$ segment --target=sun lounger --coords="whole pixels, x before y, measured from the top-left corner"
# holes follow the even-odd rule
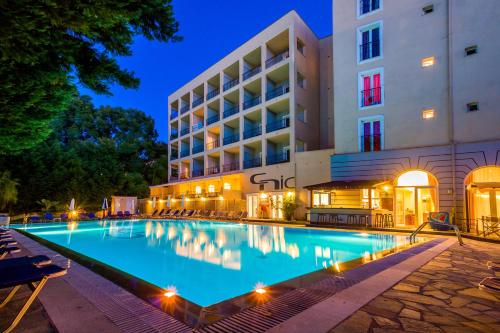
[[[54,219],[54,217],[52,213],[45,213],[44,216],[44,221],[47,222],[52,222]]]
[[[124,218],[123,212],[121,211],[117,211],[117,218],[121,219]]]
[[[216,218],[216,211],[210,211],[209,215],[206,217],[211,219],[213,218]]]
[[[88,214],[88,218],[94,220],[92,219],[96,219],[96,215],[95,214],[91,212],[91,213]]]
[[[28,220],[29,220],[30,223],[37,223],[41,221],[40,217],[38,216],[30,216]]]
[[[61,222],[62,221],[67,221],[68,219],[68,214],[64,213],[60,215]]]
[[[479,289],[495,293],[500,293],[500,277],[485,277],[479,284]]]
[[[162,213],[160,213],[160,217],[164,217],[169,215],[168,214],[173,210],[170,209],[166,209],[168,210],[162,210]]]
[[[26,284],[33,290],[32,293],[25,303],[8,328],[3,332],[12,332],[19,323],[48,280],[48,279],[62,276],[67,273],[66,269],[51,264],[39,267],[30,264],[26,265],[18,266],[14,269],[4,269],[0,270],[0,289],[13,288],[8,295],[0,305],[0,309],[6,306],[15,295],[22,285]]]
[[[13,246],[9,246],[9,247],[0,248],[0,260],[5,258],[8,255],[10,255],[14,253],[19,253],[21,250],[17,247]]]
[[[487,264],[488,269],[490,269],[496,272],[500,272],[500,262],[498,262],[488,261]]]
[[[3,248],[15,245],[18,243],[13,239],[9,240],[0,240],[0,248]]]
[[[8,268],[11,268],[19,266],[28,265],[33,265],[40,266],[47,265],[51,263],[51,259],[48,257],[44,255],[38,255],[36,256],[28,256],[16,258],[5,259],[0,261],[0,270]]]
[[[187,212],[186,213],[184,216],[185,217],[192,217],[195,211],[193,210],[191,210]]]

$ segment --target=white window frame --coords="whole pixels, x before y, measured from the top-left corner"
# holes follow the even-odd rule
[[[361,26],[357,28],[357,41],[356,45],[357,63],[362,64],[368,63],[374,61],[383,59],[383,20],[377,20],[379,21],[372,22],[368,24]],[[368,30],[372,30],[377,27],[378,27],[380,31],[379,39],[380,43],[380,55],[376,57],[372,57],[368,59],[361,60],[360,54],[361,54],[360,50],[360,46],[362,42],[362,32]]]
[[[363,144],[361,139],[362,135],[360,134],[364,134],[363,124],[367,122],[369,122],[380,121],[380,125],[381,131],[380,130],[381,138],[381,150],[385,150],[385,131],[384,116],[382,115],[377,115],[373,116],[358,118],[358,151],[363,153],[362,148],[362,144]]]
[[[371,109],[371,108],[383,106],[385,101],[384,94],[384,69],[383,67],[380,67],[365,71],[363,71],[358,73],[358,108],[361,110]],[[364,90],[364,86],[362,78],[368,75],[372,76],[376,74],[380,74],[381,78],[380,80],[381,82],[381,102],[380,104],[365,106],[361,106],[362,104],[361,92]]]
[[[379,8],[375,10],[370,11],[364,14],[361,14],[361,9],[360,4],[361,6],[361,1],[359,0],[354,0],[357,1],[357,8],[356,6],[357,12],[357,19],[365,18],[366,17],[374,14],[381,11],[383,8],[383,0],[379,0]]]

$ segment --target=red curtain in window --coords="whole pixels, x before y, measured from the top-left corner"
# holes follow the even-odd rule
[[[368,106],[372,104],[371,102],[370,93],[370,76],[366,76],[364,77],[363,78],[363,102],[362,106]]]
[[[381,149],[381,126],[380,121],[374,121],[373,124],[373,151],[380,151]]]
[[[380,104],[381,102],[381,95],[380,74],[377,74],[373,75],[373,87],[374,91],[373,96],[373,104]]]
[[[366,151],[365,152],[373,150],[371,148],[371,123],[369,122],[367,122],[363,124],[363,139],[362,141],[363,147],[362,151]]]

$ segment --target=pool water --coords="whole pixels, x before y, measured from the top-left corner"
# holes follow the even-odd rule
[[[175,288],[180,296],[201,306],[208,306],[252,291],[259,285],[271,285],[340,263],[359,258],[369,258],[374,253],[409,244],[408,237],[404,236],[269,226],[207,221],[121,220],[45,224],[23,226],[18,228],[44,239],[92,258],[163,288]]]

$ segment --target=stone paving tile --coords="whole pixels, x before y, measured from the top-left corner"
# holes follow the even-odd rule
[[[476,285],[485,277],[495,275],[485,266],[488,260],[500,261],[500,244],[493,244],[470,240],[466,240],[466,245],[462,247],[456,244],[451,247],[391,288],[371,301],[347,319],[332,329],[329,333],[385,333],[408,332],[483,333],[500,332],[500,296],[479,290]]]

